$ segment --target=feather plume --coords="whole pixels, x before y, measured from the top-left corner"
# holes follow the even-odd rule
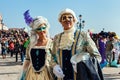
[[[28,9],[26,12],[25,10],[24,17],[25,21],[28,26],[30,26],[31,22],[33,22],[33,18],[30,16],[29,11]]]

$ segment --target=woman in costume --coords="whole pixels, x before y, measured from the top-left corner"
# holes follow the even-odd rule
[[[58,77],[58,80],[102,80],[103,76],[98,74],[98,71],[96,71],[98,68],[97,69],[93,66],[95,65],[90,66],[93,69],[89,69],[89,64],[90,65],[92,64],[92,60],[88,65],[85,61],[90,60],[89,57],[89,56],[93,56],[100,57],[100,55],[96,46],[92,39],[90,38],[89,33],[83,32],[82,30],[82,32],[78,29],[75,28],[75,24],[77,21],[76,15],[75,14],[73,10],[67,8],[60,12],[59,17],[58,19],[61,24],[63,28],[63,32],[59,33],[60,34],[55,35],[54,39],[53,48],[53,55],[56,55],[54,58],[58,64],[62,69],[64,76]],[[91,75],[88,74],[91,72]],[[99,70],[100,72],[100,68],[99,66]],[[77,57],[72,57],[75,56]]]
[[[105,68],[103,67],[107,66],[106,53],[106,43],[107,39],[106,41],[106,36],[100,33],[99,35],[98,44],[98,49],[102,58],[101,63],[100,61],[101,68]]]
[[[39,16],[33,19],[29,14],[29,10],[27,10],[24,14],[25,20],[28,25],[32,28],[31,31],[30,42],[26,50],[26,58],[23,65],[22,76],[21,74],[20,80],[54,80],[53,77],[52,71],[52,67],[55,63],[53,59],[52,61],[51,55],[52,41],[49,37],[48,31],[49,27],[50,27],[48,22],[47,19],[41,16]]]
[[[113,47],[112,51],[113,55],[113,59],[110,66],[113,67],[120,67],[119,60],[120,56],[119,58],[120,54],[120,44],[119,37],[117,36],[118,35],[114,36],[113,40],[114,38],[113,43]]]

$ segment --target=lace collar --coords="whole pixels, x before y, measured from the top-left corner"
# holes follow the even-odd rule
[[[72,45],[74,41],[74,37],[75,27],[72,27],[72,28],[68,30],[64,30],[64,32],[61,37],[60,44],[59,48],[64,50],[65,49],[70,50]]]

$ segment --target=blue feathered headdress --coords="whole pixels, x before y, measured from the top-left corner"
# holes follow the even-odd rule
[[[24,17],[25,21],[28,26],[31,26],[32,21],[33,23],[33,18],[30,16],[29,11],[28,9],[26,12],[25,10]]]

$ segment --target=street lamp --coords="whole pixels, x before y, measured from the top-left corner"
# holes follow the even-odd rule
[[[82,15],[79,15],[79,22],[77,23],[78,27],[78,30],[79,28],[81,32],[82,27],[83,29],[85,25],[85,21],[83,20],[82,19]]]

